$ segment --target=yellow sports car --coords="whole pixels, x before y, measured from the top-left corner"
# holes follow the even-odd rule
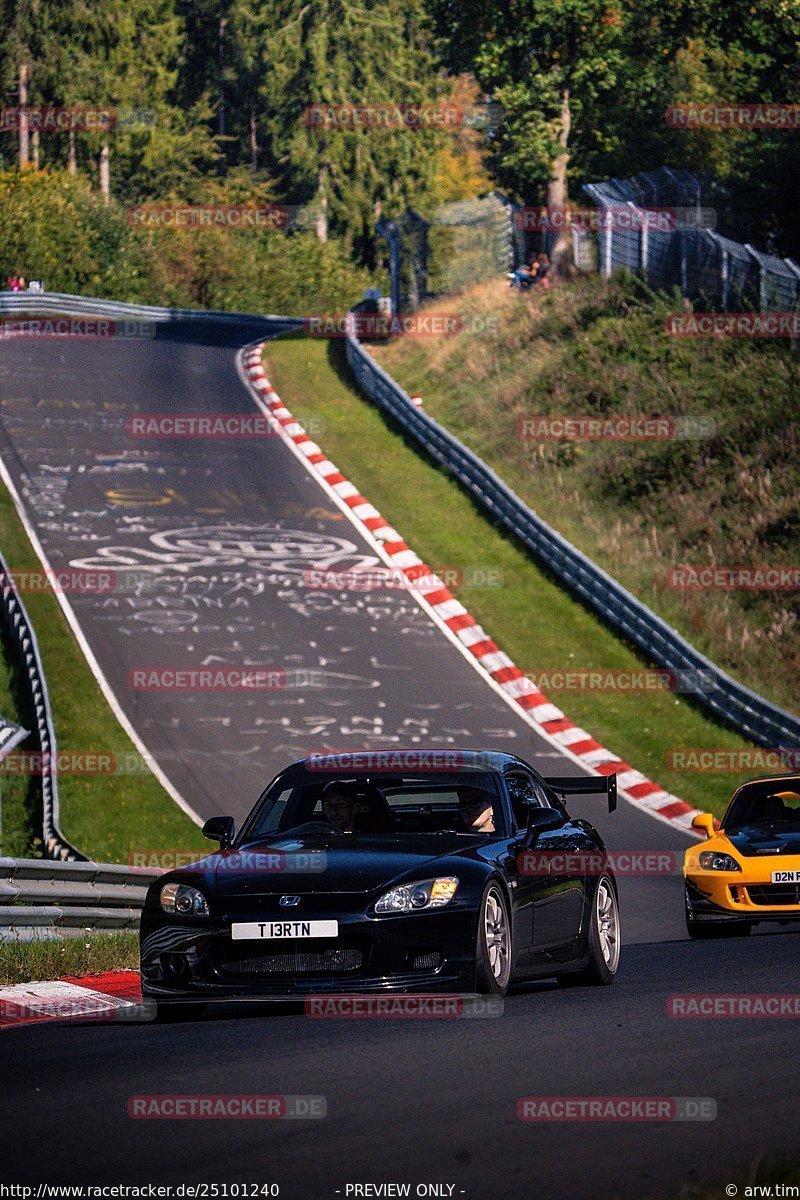
[[[705,938],[748,935],[755,922],[765,921],[786,924],[800,920],[800,775],[786,775],[748,781],[735,791],[718,830],[710,813],[697,815],[692,826],[707,833],[707,842],[694,845],[686,851],[684,862],[686,920],[688,932],[691,938]]]

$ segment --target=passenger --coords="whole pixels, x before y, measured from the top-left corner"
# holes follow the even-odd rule
[[[459,790],[459,816],[465,828],[471,832],[488,833],[495,833],[493,806],[489,795],[477,788],[469,787]]]

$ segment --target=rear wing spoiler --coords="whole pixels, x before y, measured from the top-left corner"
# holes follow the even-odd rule
[[[609,813],[614,812],[617,806],[617,776],[615,772],[607,776],[591,777],[587,776],[558,778],[545,778],[545,781],[553,791],[562,796],[571,795],[584,795],[604,793],[607,797]]]

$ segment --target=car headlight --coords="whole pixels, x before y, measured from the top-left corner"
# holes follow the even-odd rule
[[[399,913],[417,911],[444,906],[453,898],[459,884],[458,877],[440,877],[435,879],[408,884],[394,888],[383,895],[376,904],[375,911],[379,913]]]
[[[167,913],[173,915],[182,915],[202,917],[209,917],[210,913],[206,898],[201,891],[196,888],[180,883],[168,883],[162,887],[160,895],[161,908]]]
[[[739,863],[731,856],[727,854],[711,851],[702,851],[699,855],[699,864],[702,869],[716,871],[742,871]]]

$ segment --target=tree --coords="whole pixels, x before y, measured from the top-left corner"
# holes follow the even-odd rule
[[[489,7],[484,23],[491,22],[474,60],[479,79],[505,113],[496,140],[496,164],[502,183],[527,200],[537,188],[545,186],[548,209],[564,210],[567,206],[570,175],[586,158],[613,148],[617,133],[605,123],[607,109],[631,66],[623,54],[624,12],[619,0],[512,0],[509,5]],[[552,252],[555,271],[562,270],[569,255],[569,239],[563,231]]]
[[[342,233],[361,261],[373,261],[374,225],[384,208],[394,213],[425,207],[431,194],[439,134],[436,130],[342,125],[336,115],[337,105],[424,105],[434,102],[443,89],[436,73],[434,46],[422,0],[410,0],[400,8],[390,0],[275,0],[264,52],[265,74],[260,92],[265,111],[262,121],[270,156],[288,201],[312,205],[318,238],[323,241],[331,228]],[[330,112],[315,123],[314,105],[325,106]]]

